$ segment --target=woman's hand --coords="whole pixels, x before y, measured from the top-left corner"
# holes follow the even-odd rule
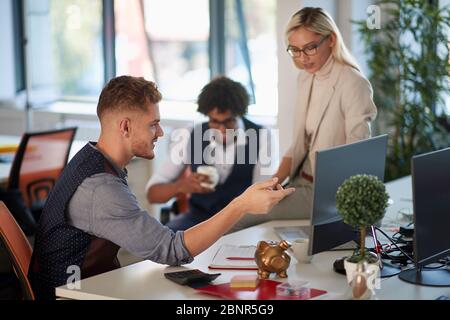
[[[283,157],[283,158],[276,173],[273,176],[278,178],[279,183],[283,183],[284,181],[289,175],[292,163],[292,158],[290,157]]]

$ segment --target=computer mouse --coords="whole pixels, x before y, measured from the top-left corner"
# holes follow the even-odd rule
[[[337,259],[333,264],[333,270],[337,273],[344,275],[346,275],[345,267],[344,266],[344,262],[347,257],[342,257],[344,258]]]

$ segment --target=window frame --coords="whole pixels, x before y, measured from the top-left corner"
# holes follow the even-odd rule
[[[103,18],[103,40],[102,38],[103,46],[104,68],[104,84],[116,76],[117,71],[116,66],[116,45],[115,41],[116,37],[115,23],[114,0],[102,0],[103,4],[102,8]]]
[[[12,0],[13,12],[13,28],[15,36],[14,39],[14,46],[15,68],[15,81],[16,95],[26,90],[25,62],[25,46],[26,42],[24,30],[24,5],[23,0]]]
[[[208,49],[210,72],[210,80],[218,75],[226,75],[226,58],[225,47],[226,43],[225,6],[225,1],[235,1],[236,9],[236,14],[238,18],[240,34],[239,43],[249,77],[251,91],[250,96],[253,103],[256,102],[249,50],[248,51],[246,28],[242,2],[241,0],[209,0],[209,10],[210,32],[208,43]],[[117,75],[116,46],[115,13],[115,0],[102,0],[102,35],[104,84]],[[26,67],[26,42],[27,42],[25,30],[25,0],[14,0],[14,13],[15,51],[16,87],[17,93],[27,90]],[[61,101],[84,101],[82,96],[78,98],[61,96],[56,100]]]

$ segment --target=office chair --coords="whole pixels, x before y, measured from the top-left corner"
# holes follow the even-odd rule
[[[6,249],[8,255],[21,286],[23,298],[27,300],[34,300],[34,294],[30,283],[27,276],[32,254],[32,249],[30,244],[14,218],[11,214],[8,209],[2,201],[0,201],[0,240]]]
[[[0,191],[0,200],[4,201],[23,230],[28,235],[33,234],[35,230],[47,197],[67,163],[71,146],[77,129],[76,127],[66,128],[65,129],[31,133],[25,133],[22,137],[21,141],[13,161],[8,182],[7,190]]]
[[[175,199],[163,206],[160,211],[160,221],[163,225],[167,224],[170,220],[172,216],[176,216],[182,213],[184,213],[188,211],[189,207],[189,195],[183,194],[182,195],[178,195]]]
[[[170,220],[171,216],[176,216],[189,210],[189,200],[190,194],[180,194],[175,197],[175,199],[170,201],[163,206],[160,211],[160,221],[163,225],[167,224]],[[190,167],[186,167],[186,169],[182,172],[180,176],[184,176],[185,177],[189,175],[191,171]]]

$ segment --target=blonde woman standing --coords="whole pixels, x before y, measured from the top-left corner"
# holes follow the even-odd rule
[[[289,184],[297,189],[295,193],[282,201],[267,215],[262,217],[246,217],[235,226],[234,231],[253,225],[276,219],[310,219],[315,168],[315,152],[332,147],[350,143],[370,137],[370,122],[375,119],[377,112],[373,99],[373,92],[369,81],[362,75],[357,64],[345,46],[340,32],[330,15],[322,9],[305,7],[292,16],[287,26],[286,32],[287,52],[291,56],[295,66],[300,70],[297,81],[298,93],[297,97],[293,139],[291,146],[283,158],[275,175],[281,182],[289,177]]]

